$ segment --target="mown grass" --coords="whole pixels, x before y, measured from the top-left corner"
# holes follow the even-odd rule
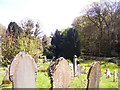
[[[47,72],[41,72],[41,71],[37,73],[36,84],[36,88],[50,88],[51,87],[50,78],[51,77],[49,77]],[[50,63],[49,62],[43,63],[43,61],[41,59],[39,62],[40,68],[40,70],[47,70],[47,68],[48,68]]]
[[[117,70],[118,72],[118,66],[116,64],[102,61],[100,63],[101,67],[101,71],[103,75],[104,73],[103,77],[100,78],[100,88],[118,88],[118,82],[113,82],[113,75],[110,77],[112,78],[106,79],[106,73],[105,75],[106,69],[110,68],[109,69],[112,74],[114,70]],[[50,79],[47,72],[40,71],[43,70],[47,70],[47,69],[49,66],[50,62],[43,63],[42,60],[40,60],[39,65],[40,65],[40,69],[38,70],[41,70],[37,73],[36,82],[36,88],[50,88],[51,86]],[[87,86],[87,74],[82,74],[78,77],[76,77],[71,80],[70,87],[73,88],[86,88]],[[82,70],[85,70],[86,68],[86,72],[88,72],[91,65],[95,62],[97,61],[91,60],[86,60],[84,61],[80,61],[80,65],[84,66],[83,67]],[[5,75],[4,67],[3,67],[1,68],[0,69],[0,85],[2,82],[3,78]],[[7,86],[10,87],[11,87],[11,85]],[[120,77],[119,78],[120,80]]]
[[[0,84],[2,84],[2,82],[3,78],[5,75],[4,67],[1,67],[0,70]]]
[[[86,88],[87,82],[87,75],[83,74],[79,75],[79,76],[74,78],[74,80],[72,80],[70,84],[71,88]]]
[[[117,70],[118,73],[118,66],[116,64],[108,62],[100,61],[102,62],[91,60],[86,60],[84,61],[80,60],[80,65],[84,66],[83,67],[82,71],[83,70],[87,70],[85,71],[88,72],[90,68],[91,65],[95,62],[99,62],[101,67],[101,73],[104,75],[100,78],[100,82],[99,87],[102,88],[118,88],[118,82],[113,82],[113,74],[114,70]],[[71,87],[74,88],[86,88],[87,86],[87,74],[81,74],[80,76],[75,78],[74,81],[71,82]],[[109,69],[111,73],[112,74],[110,78],[106,79],[106,73],[105,73],[107,68],[108,69]],[[118,78],[120,78],[119,76]]]
[[[51,87],[50,78],[48,76],[47,72],[38,72],[38,74],[36,80],[36,88],[50,88]]]

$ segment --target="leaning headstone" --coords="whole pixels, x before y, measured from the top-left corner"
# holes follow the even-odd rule
[[[111,76],[110,70],[108,68],[106,71],[106,78],[110,78]]]
[[[74,69],[73,68],[74,72],[74,77],[77,76],[77,57],[78,56],[74,55],[74,59],[73,60],[74,64],[73,67]]]
[[[16,55],[16,56],[13,60],[10,67],[10,79],[12,82],[13,88],[35,88],[36,84],[35,86],[35,77],[36,79],[35,75],[36,69],[36,64],[33,58],[25,52],[20,52],[20,53]]]
[[[95,62],[90,68],[89,72],[88,73],[87,79],[88,79],[87,89],[92,88],[99,88],[99,84],[101,75],[101,71],[100,64],[97,62]]]
[[[117,72],[118,71],[114,70],[113,78],[113,82],[117,82]]]
[[[51,81],[52,84],[52,88],[69,88],[70,87],[71,75],[71,69],[68,62],[67,63],[67,59],[66,61],[63,57],[61,57],[57,59],[55,63],[54,61],[53,65],[52,63],[49,69]]]

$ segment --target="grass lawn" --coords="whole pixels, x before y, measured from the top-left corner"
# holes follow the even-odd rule
[[[118,66],[116,64],[102,61],[100,63],[101,69],[101,73],[104,74],[104,76],[100,78],[100,83],[99,87],[102,88],[118,88],[118,82],[113,82],[113,75],[111,75],[111,78],[107,79],[106,78],[106,74],[105,73],[107,68],[108,69],[109,67],[110,72],[113,73],[115,69],[116,70],[117,70],[118,73]],[[71,82],[71,87],[73,88],[77,87],[75,88],[86,88],[87,86],[87,74],[81,74],[80,76],[75,78],[74,81]],[[84,71],[85,67],[86,65],[86,71],[88,72],[90,68],[91,65],[95,62],[97,61],[91,60],[84,60],[86,61],[82,61],[81,60],[80,65],[84,66],[83,69]]]
[[[100,61],[101,66],[101,70],[104,75],[104,76],[100,78],[100,88],[118,88],[118,82],[113,82],[113,75],[110,77],[112,78],[106,79],[106,75],[105,72],[107,71],[105,70],[109,68],[111,73],[113,73],[114,70],[118,70],[118,66],[116,64],[112,63],[110,63],[102,61],[101,63]],[[50,88],[51,86],[50,79],[47,72],[41,72],[41,71],[37,73],[36,84],[36,88]],[[87,84],[87,74],[82,74],[78,77],[74,77],[76,78],[72,79],[70,84],[71,88],[86,88]],[[80,61],[80,65],[84,66],[83,67],[82,71],[83,70],[84,70],[86,66],[86,70],[88,73],[90,66],[96,61],[92,60],[86,60],[84,61]],[[40,61],[39,66],[40,64],[40,70],[46,70],[48,68],[50,63],[48,62],[49,63],[45,63],[43,64],[41,60]],[[5,75],[4,67],[3,67],[1,68],[0,69],[0,85],[2,82],[3,78]],[[7,87],[11,87],[11,85],[10,85]]]

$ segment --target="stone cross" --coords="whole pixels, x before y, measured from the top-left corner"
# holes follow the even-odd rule
[[[97,62],[95,62],[90,68],[89,72],[88,73],[87,79],[88,79],[87,89],[92,88],[99,88],[99,84],[100,80],[101,72],[100,64]]]
[[[110,70],[108,68],[106,71],[106,78],[110,78],[111,76]]]
[[[74,55],[74,59],[73,60],[74,64],[73,67],[74,73],[74,77],[77,76],[77,57],[78,56]]]
[[[66,61],[63,57],[61,57],[57,59],[55,63],[54,61],[53,65],[52,63],[49,70],[50,72],[51,81],[52,85],[52,88],[69,88],[70,87],[69,84],[70,86],[71,76],[71,69],[68,62],[67,63],[67,59]]]
[[[117,72],[118,71],[114,70],[113,78],[113,82],[117,82]]]
[[[13,88],[35,88],[36,84],[35,86],[35,80],[36,76],[35,78],[36,67],[37,69],[36,64],[33,58],[25,52],[20,52],[20,53],[16,55],[16,56],[13,60],[10,67],[10,79],[12,82]]]

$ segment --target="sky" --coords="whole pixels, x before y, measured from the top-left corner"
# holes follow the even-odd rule
[[[94,1],[99,1],[97,0],[0,0],[0,24],[4,25],[7,29],[8,24],[12,21],[13,23],[14,21],[19,25],[21,21],[27,18],[29,18],[33,20],[39,21],[41,26],[41,31],[42,29],[43,33],[49,35],[57,29],[59,30],[71,27],[71,25],[73,21],[75,18],[76,17],[80,15],[81,10],[85,8]]]

